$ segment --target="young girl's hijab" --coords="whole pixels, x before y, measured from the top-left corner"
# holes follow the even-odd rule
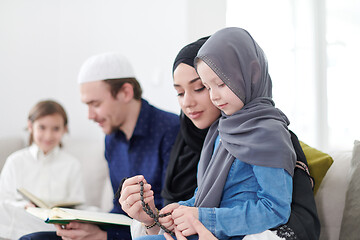
[[[220,119],[211,126],[204,143],[198,170],[198,191],[196,195],[195,206],[200,207],[218,207],[221,199],[221,194],[230,168],[235,158],[248,164],[285,169],[292,176],[296,159],[287,126],[289,122],[287,118],[279,109],[275,108],[272,98],[272,84],[268,71],[267,60],[262,50],[246,30],[238,28],[225,28],[212,35],[199,51],[195,62],[202,59],[217,75],[239,98],[245,104],[242,109],[230,116],[223,113]],[[221,141],[217,150],[213,153],[214,142],[219,134]]]

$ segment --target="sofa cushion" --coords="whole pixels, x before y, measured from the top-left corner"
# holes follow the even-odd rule
[[[104,140],[102,139],[97,140],[77,138],[65,137],[63,140],[63,146],[64,150],[72,155],[77,158],[80,162],[82,166],[82,172],[83,180],[85,187],[86,204],[89,206],[93,206],[100,207],[103,211],[107,211],[111,210],[113,194],[111,190],[109,191],[109,186],[111,188],[108,171],[108,167],[104,155]]]
[[[346,190],[348,185],[348,181],[346,177],[348,173],[350,165],[351,155],[351,151],[336,151],[328,153],[332,156],[334,161],[333,164],[326,174],[321,184],[315,197],[317,208],[321,226],[320,240],[339,240],[339,236],[341,225],[341,221],[344,208]]]
[[[355,140],[353,149],[352,156],[349,173],[349,184],[346,195],[345,203],[340,234],[340,239],[359,239],[360,233],[360,200],[359,202],[360,196],[360,163],[359,165],[360,159],[360,141]]]
[[[316,149],[311,147],[304,143],[300,141],[300,143],[306,157],[309,167],[310,174],[314,179],[315,183],[314,190],[314,194],[316,194],[323,179],[328,170],[332,164],[333,160],[331,156]]]
[[[0,170],[1,170],[8,156],[14,152],[25,147],[25,143],[26,141],[22,137],[14,136],[11,136],[7,137],[1,137],[0,140]]]

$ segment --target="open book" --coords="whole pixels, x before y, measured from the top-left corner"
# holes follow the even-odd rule
[[[23,188],[18,188],[17,191],[23,196],[34,204],[38,207],[43,208],[50,209],[54,207],[63,207],[72,208],[83,203],[76,201],[68,201],[56,202],[48,203],[40,199],[33,194],[31,193],[27,190]]]
[[[73,209],[63,208],[57,208],[49,209],[29,207],[25,210],[29,213],[43,220],[47,223],[66,224],[72,221],[76,221],[92,223],[97,224],[111,224],[131,226],[132,219],[125,215],[121,214],[98,212],[89,211]]]

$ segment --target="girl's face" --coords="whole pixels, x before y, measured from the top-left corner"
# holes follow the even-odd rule
[[[59,145],[63,135],[66,133],[67,129],[64,125],[64,121],[63,117],[59,114],[55,113],[55,114],[45,116],[38,119],[33,122],[29,121],[28,124],[28,128],[30,132],[33,136],[34,141],[41,150],[46,154],[50,151],[55,147]]]
[[[177,92],[178,96],[178,101],[181,108],[185,115],[193,122],[196,127],[200,129],[204,129],[208,127],[220,116],[220,112],[212,103],[210,99],[208,91],[206,90],[194,68],[186,64],[182,63],[177,66],[174,72],[174,87]]]
[[[229,116],[240,110],[245,105],[228,87],[217,75],[207,64],[200,60],[197,65],[197,70],[204,86],[208,89],[212,103],[219,109]]]

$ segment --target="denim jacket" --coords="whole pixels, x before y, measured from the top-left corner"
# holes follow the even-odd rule
[[[239,237],[251,234],[259,233],[264,231],[286,223],[290,215],[291,210],[292,192],[292,178],[286,170],[278,168],[274,168],[251,165],[235,159],[230,170],[222,193],[222,197],[219,208],[198,208],[199,212],[199,219],[205,226],[209,230],[219,239],[228,239],[235,236]],[[195,196],[186,201],[179,202],[179,204],[187,206],[194,206],[196,191],[195,189]]]

